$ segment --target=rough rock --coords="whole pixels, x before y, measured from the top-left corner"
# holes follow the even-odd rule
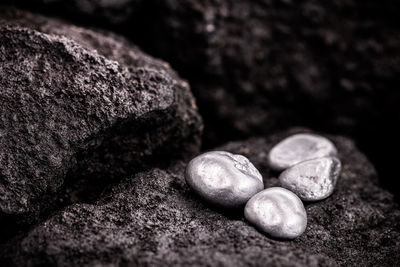
[[[105,184],[150,165],[168,164],[171,159],[185,157],[199,150],[202,125],[193,96],[187,83],[179,78],[167,63],[148,56],[123,38],[113,34],[85,29],[56,20],[12,9],[0,9],[0,221],[14,221],[21,217],[31,222],[41,210],[54,202],[48,198],[59,190],[68,181],[78,181],[71,185],[79,188],[85,186],[78,183],[80,176],[93,183],[89,186],[94,192],[96,187],[102,184],[102,178],[106,179]],[[88,190],[83,195],[90,195]],[[10,230],[2,227],[5,232]]]
[[[184,179],[185,163],[177,163],[166,170],[155,169],[126,178],[107,193],[96,204],[75,204],[61,211],[35,228],[19,241],[14,249],[2,253],[8,256],[9,264],[20,266],[46,265],[57,266],[116,265],[127,266],[304,266],[395,266],[400,260],[400,256],[396,252],[400,246],[400,209],[394,202],[392,195],[378,186],[376,172],[363,154],[359,152],[351,140],[338,136],[328,136],[336,145],[343,164],[343,170],[333,195],[324,201],[306,205],[308,224],[304,234],[292,241],[278,241],[267,237],[245,222],[242,214],[224,214],[207,206],[189,189]],[[251,139],[246,141],[230,143],[217,149],[245,155],[261,171],[267,188],[279,184],[276,174],[271,172],[266,162],[269,149],[280,140],[295,132],[291,131],[262,139]]]

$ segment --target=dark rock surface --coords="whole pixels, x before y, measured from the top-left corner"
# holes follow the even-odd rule
[[[400,22],[398,18],[400,2],[391,0],[375,1],[345,0],[326,2],[310,0],[300,2],[281,0],[229,0],[207,1],[188,0],[144,1],[137,0],[115,1],[38,0],[32,1],[14,0],[23,6],[52,14],[58,14],[83,23],[110,27],[132,38],[148,51],[167,60],[189,81],[199,102],[200,111],[205,120],[205,144],[208,148],[229,140],[263,134],[269,134],[271,130],[299,125],[307,125],[314,129],[351,135],[377,167],[384,184],[390,189],[400,192],[399,184],[391,179],[397,159],[380,156],[389,153],[388,146],[400,151],[399,130],[392,126],[400,123],[398,108],[400,94],[397,88],[400,81]],[[104,1],[112,13],[124,6],[123,11],[116,14],[117,22],[106,16],[100,7]]]
[[[88,187],[96,194],[96,187],[107,183],[150,165],[155,166],[165,164],[175,158],[183,158],[199,150],[202,123],[189,87],[166,63],[148,56],[123,38],[113,34],[80,28],[60,21],[12,9],[0,9],[0,204],[0,223],[22,220],[34,221],[41,210],[55,203],[51,196],[60,190],[66,180],[77,182],[70,185],[76,189],[85,188],[85,183],[80,184],[80,177],[85,177],[85,182],[90,181]],[[79,192],[75,191],[71,198],[79,199]],[[89,198],[90,192],[85,190],[82,198]],[[11,230],[4,226],[1,233]]]
[[[344,168],[332,197],[323,201],[307,205],[308,225],[305,234],[292,241],[277,241],[264,236],[243,220],[242,210],[236,215],[224,215],[207,206],[194,196],[186,184],[183,176],[185,163],[176,163],[166,170],[155,169],[126,178],[108,192],[96,204],[75,204],[63,210],[36,227],[20,240],[14,240],[14,249],[3,250],[3,257],[7,256],[8,264],[19,266],[49,265],[54,266],[91,266],[95,265],[146,266],[335,266],[396,266],[400,261],[398,250],[400,246],[400,211],[394,202],[392,195],[377,186],[377,177],[374,169],[363,154],[359,152],[352,141],[343,137],[331,137],[338,149]],[[271,172],[266,164],[267,154],[272,145],[295,131],[291,131],[264,139],[252,139],[242,142],[233,142],[219,148],[235,153],[241,153],[250,159],[261,172],[268,187],[278,184],[276,173]]]

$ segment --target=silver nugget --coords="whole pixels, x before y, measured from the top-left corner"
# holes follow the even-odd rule
[[[185,177],[188,184],[194,191],[204,199],[211,203],[221,207],[232,208],[238,207],[243,205],[255,194],[264,189],[262,176],[259,172],[247,158],[241,155],[236,155],[228,152],[220,151],[214,151],[202,154],[191,160],[186,169]]]
[[[306,201],[315,201],[324,199],[328,197],[332,194],[338,179],[341,169],[341,164],[340,160],[334,157],[325,157],[306,161],[305,161],[293,166],[282,172],[279,178],[281,186],[293,192],[303,200]]]
[[[249,200],[245,207],[245,218],[263,232],[270,236],[282,239],[293,239],[301,235],[305,231],[307,224],[307,215],[303,204],[299,198],[295,194],[288,190],[280,187],[272,187],[258,193]]]
[[[268,162],[271,168],[280,171],[292,166],[303,161],[309,160],[311,159],[329,156],[337,156],[337,151],[333,143],[326,138],[321,136],[310,134],[297,134],[289,137],[285,139],[273,147],[270,152],[268,156]]]

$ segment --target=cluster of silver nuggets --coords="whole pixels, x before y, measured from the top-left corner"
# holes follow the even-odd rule
[[[260,173],[246,157],[223,151],[216,151],[208,152],[198,156],[190,161],[186,169],[185,177],[188,184],[201,198],[217,206],[224,208],[238,208],[245,205],[244,214],[246,219],[261,231],[275,238],[290,239],[298,237],[305,231],[307,223],[307,215],[302,201],[317,201],[327,198],[332,194],[341,170],[341,163],[336,157],[337,151],[333,143],[324,137],[310,134],[296,134],[285,139],[272,148],[268,156],[268,163],[271,168],[278,171],[284,171],[279,175],[279,180],[282,187],[273,187],[264,189],[263,179]]]

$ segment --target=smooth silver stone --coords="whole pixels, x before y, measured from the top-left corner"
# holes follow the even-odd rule
[[[191,188],[207,201],[220,207],[233,208],[244,205],[252,196],[264,188],[261,174],[246,157],[222,151],[213,151],[202,154],[191,160],[186,169],[185,177],[187,182]]]
[[[249,200],[245,207],[245,218],[254,225],[261,231],[273,237],[284,239],[292,239],[298,237],[305,231],[307,223],[307,215],[303,203],[295,194],[288,190],[280,187],[272,187],[258,193]]]
[[[289,168],[282,172],[279,178],[281,186],[293,192],[303,200],[306,201],[315,201],[324,199],[328,197],[332,194],[338,179],[341,169],[341,164],[340,160],[334,157],[325,157],[323,158],[314,159],[302,162]]]
[[[337,156],[337,151],[333,143],[326,138],[321,136],[310,134],[297,134],[289,137],[283,140],[272,148],[268,156],[268,162],[271,168],[280,171],[292,166],[303,161],[309,160],[311,159],[329,156]]]

